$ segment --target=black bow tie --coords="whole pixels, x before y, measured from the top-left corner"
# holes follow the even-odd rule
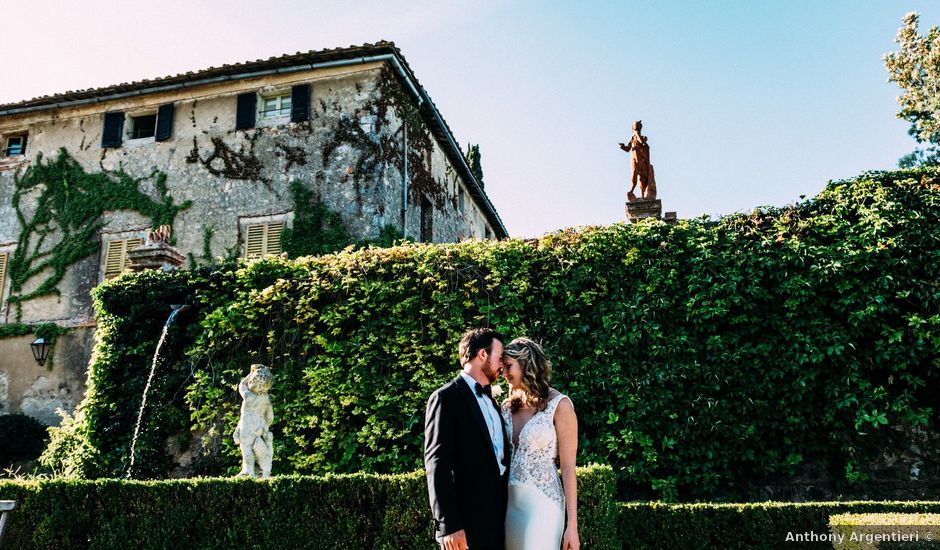
[[[486,395],[492,398],[492,386],[488,385],[484,386],[479,383],[476,383],[475,388],[477,395]]]

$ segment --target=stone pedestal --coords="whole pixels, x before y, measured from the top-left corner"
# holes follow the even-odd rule
[[[650,218],[661,219],[662,211],[662,202],[658,199],[641,199],[626,202],[626,211],[627,219],[631,224],[643,219]]]
[[[158,269],[164,271],[168,271],[176,269],[184,263],[185,258],[183,254],[173,247],[166,243],[161,241],[150,242],[140,247],[128,251],[127,254],[131,271],[137,272],[149,269]]]

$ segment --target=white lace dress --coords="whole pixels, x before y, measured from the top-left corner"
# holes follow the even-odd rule
[[[509,486],[506,522],[506,550],[543,550],[560,548],[565,522],[565,499],[556,461],[558,454],[557,438],[553,419],[556,408],[565,395],[559,394],[550,400],[545,410],[536,412],[520,431],[518,448],[513,444],[509,477]],[[507,400],[502,407],[503,418],[508,427],[508,434],[514,434],[512,416]]]

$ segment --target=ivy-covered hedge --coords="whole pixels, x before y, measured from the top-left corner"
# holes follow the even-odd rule
[[[625,548],[640,550],[687,548],[719,548],[727,550],[774,550],[791,547],[829,549],[833,548],[833,542],[811,538],[830,535],[830,517],[847,513],[859,514],[885,512],[904,514],[940,512],[940,501],[847,501],[841,502],[786,503],[775,502],[742,504],[693,504],[627,503],[620,506],[619,539]]]
[[[580,460],[613,464],[625,498],[752,500],[764,486],[791,481],[807,468],[823,471],[839,492],[864,482],[885,449],[905,452],[913,441],[930,450],[938,402],[940,334],[940,171],[927,170],[864,174],[856,180],[831,183],[817,198],[782,208],[765,208],[716,220],[688,219],[671,226],[657,222],[562,231],[537,239],[366,249],[292,261],[275,259],[182,272],[127,275],[96,290],[99,342],[89,374],[89,393],[74,419],[56,433],[47,457],[53,466],[87,477],[120,476],[126,471],[131,434],[152,353],[171,302],[196,305],[171,329],[144,418],[137,474],[160,477],[168,474],[167,445],[184,446],[191,428],[205,445],[192,468],[210,475],[236,470],[240,456],[231,439],[240,403],[234,387],[253,361],[274,367],[276,473],[408,472],[421,467],[424,405],[432,390],[455,375],[457,339],[468,326],[490,325],[510,335],[527,335],[541,340],[556,365],[554,384],[572,397],[580,422]]]
[[[5,548],[165,548],[169,547],[208,548],[250,547],[254,548],[367,549],[435,548],[424,472],[389,476],[362,474],[324,476],[280,476],[264,481],[236,478],[204,478],[142,482],[110,479],[94,481],[58,480],[34,482],[0,481],[0,500],[16,500],[19,506],[11,513],[9,528],[3,542]],[[617,533],[617,508],[613,501],[614,477],[609,467],[579,468],[581,538],[585,548],[615,548]]]

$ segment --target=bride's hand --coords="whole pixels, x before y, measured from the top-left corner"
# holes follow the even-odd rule
[[[580,543],[578,534],[576,529],[569,528],[565,530],[561,547],[561,550],[580,550]]]

